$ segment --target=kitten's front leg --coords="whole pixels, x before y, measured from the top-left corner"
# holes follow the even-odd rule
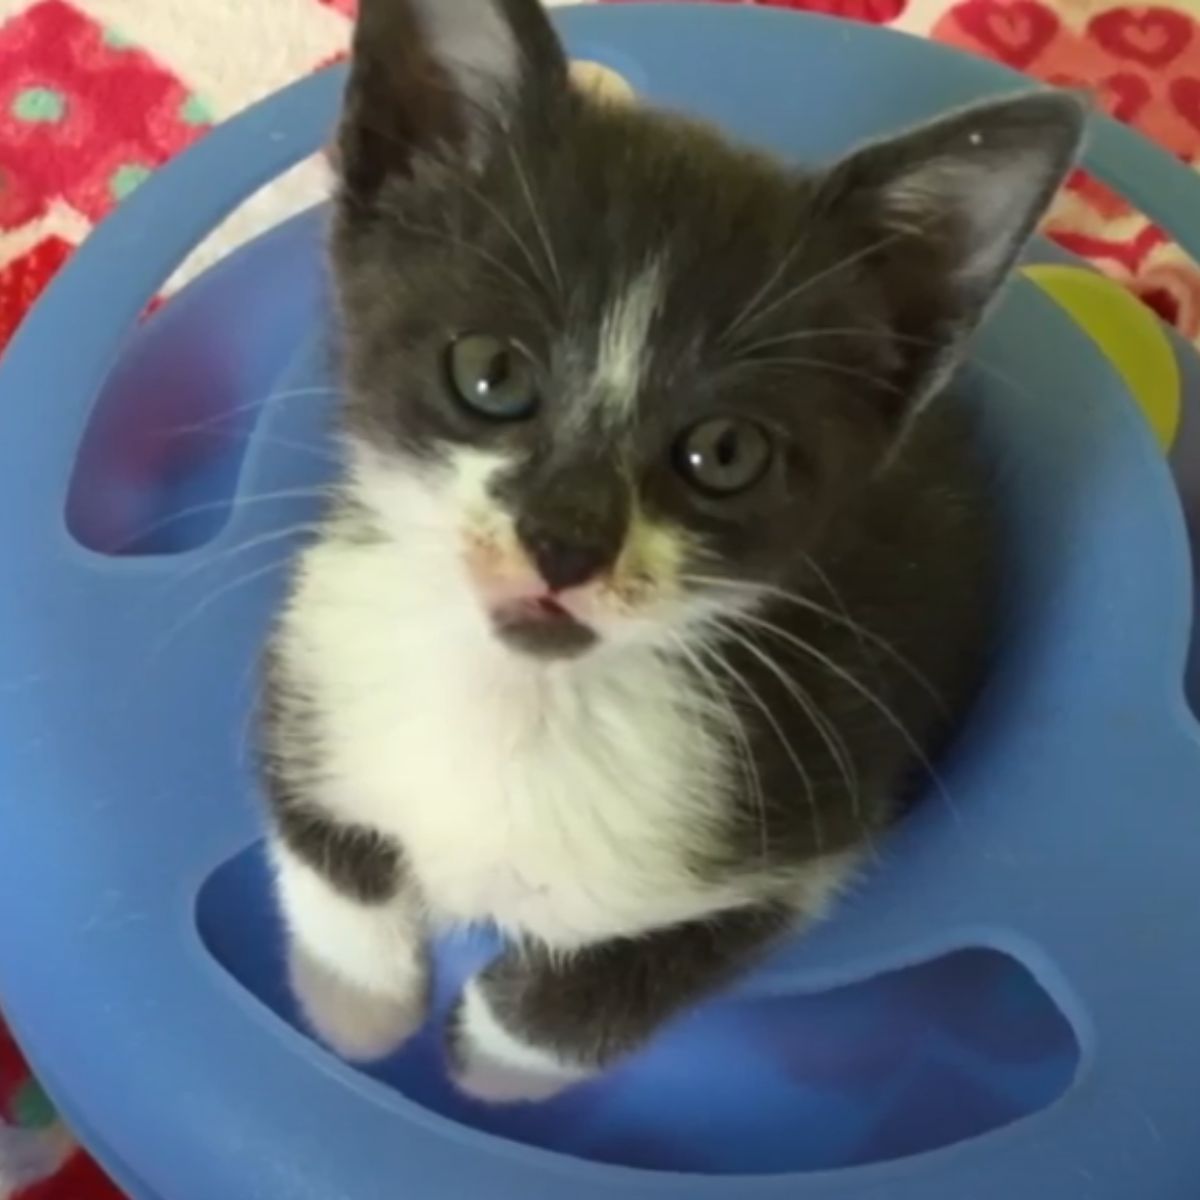
[[[272,845],[279,899],[288,931],[290,980],[303,1016],[316,1035],[342,1057],[359,1062],[378,1060],[400,1047],[424,1022],[428,1006],[429,974],[425,933],[416,902],[403,881],[399,852],[383,838],[365,830],[310,816],[304,820],[302,833],[285,819]]]
[[[460,1088],[477,1099],[497,1103],[540,1100],[598,1073],[643,1044],[664,1022],[733,977],[790,926],[791,914],[783,908],[747,908],[714,915],[710,919],[653,931],[641,937],[598,943],[565,955],[534,945],[511,949],[468,985],[451,1025],[449,1049],[453,1073]]]

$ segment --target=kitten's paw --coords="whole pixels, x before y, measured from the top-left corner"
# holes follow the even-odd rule
[[[468,986],[451,1022],[448,1047],[452,1079],[459,1090],[479,1101],[494,1104],[529,1103],[547,1100],[594,1074],[590,1068],[564,1061],[552,1052],[527,1043],[504,1028],[497,1019],[476,981]]]
[[[385,1058],[395,1051],[419,1029],[426,1017],[427,999],[423,988],[414,988],[406,994],[393,994],[368,990],[345,979],[302,949],[294,947],[290,957],[291,984],[304,1018],[317,1037],[341,1057],[351,1062],[366,1063]]]

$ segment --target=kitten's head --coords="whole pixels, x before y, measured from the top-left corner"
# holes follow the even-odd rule
[[[900,440],[959,359],[964,346],[1074,159],[1084,118],[1078,101],[1045,92],[979,106],[857,151],[822,173],[795,171],[678,118],[588,99],[571,88],[564,54],[537,0],[363,0],[338,154],[341,175],[334,248],[345,333],[354,493],[433,587],[467,589],[504,640],[529,653],[566,657],[597,643],[665,643],[764,587],[792,583],[831,515],[889,463]]]

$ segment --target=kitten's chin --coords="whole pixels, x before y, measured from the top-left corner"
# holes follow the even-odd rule
[[[593,649],[599,641],[598,633],[552,601],[541,599],[501,605],[492,612],[493,629],[500,641],[515,652],[540,661],[568,661],[579,658]]]

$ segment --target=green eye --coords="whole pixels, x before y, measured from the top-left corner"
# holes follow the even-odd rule
[[[477,415],[496,421],[516,421],[529,417],[537,408],[538,398],[532,365],[523,351],[505,339],[485,334],[463,335],[450,345],[447,352],[447,375],[456,396],[465,407]]]
[[[676,443],[674,457],[676,469],[696,489],[712,496],[729,496],[748,490],[764,476],[771,461],[773,451],[770,437],[759,424],[745,419],[715,418],[700,423],[685,432]]]

